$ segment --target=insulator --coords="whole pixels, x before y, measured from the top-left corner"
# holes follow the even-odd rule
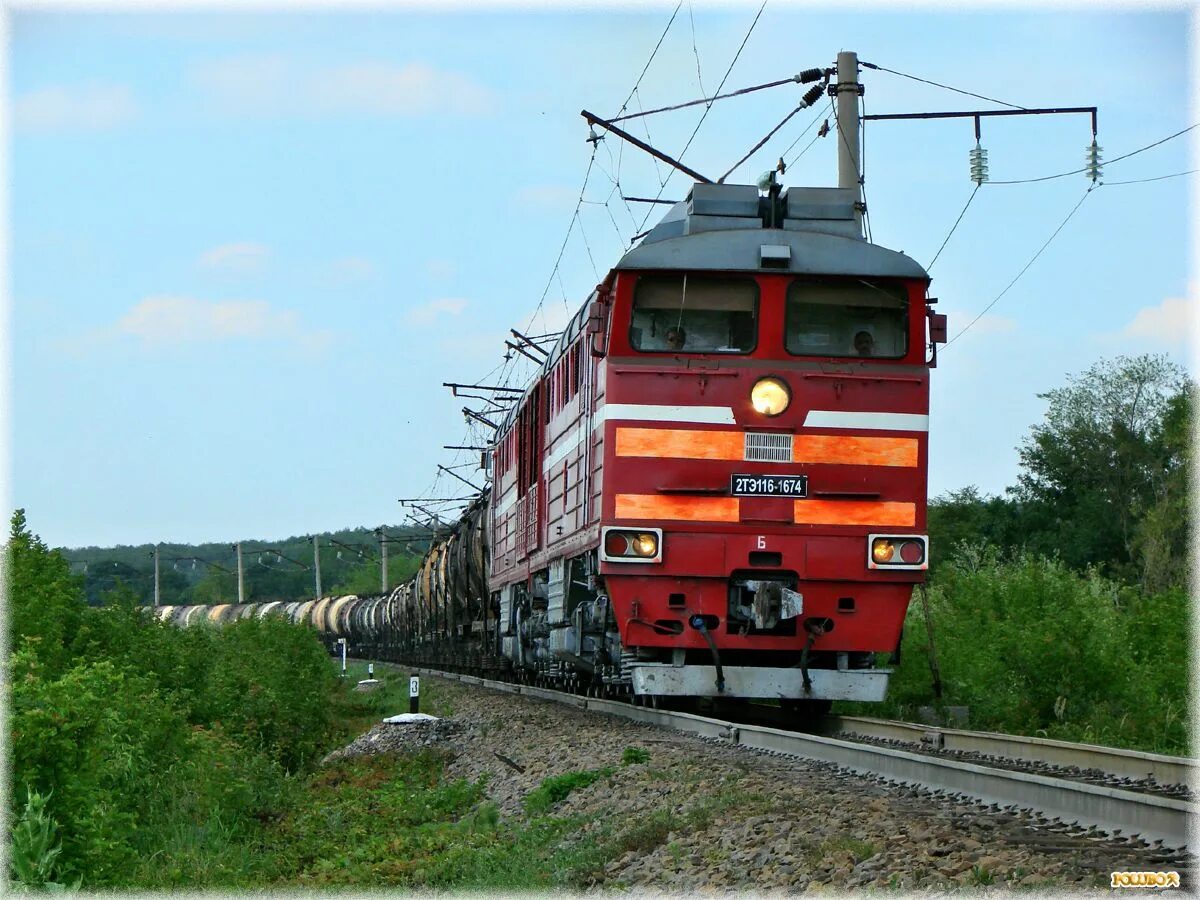
[[[977,142],[976,147],[970,151],[969,155],[970,167],[970,178],[978,186],[989,180],[987,158],[987,151]]]
[[[1087,148],[1085,160],[1085,177],[1094,182],[1098,180],[1102,174],[1102,160],[1101,153],[1102,149],[1094,139],[1089,147]]]
[[[803,97],[801,106],[805,108],[810,107],[820,99],[823,93],[823,88],[819,85],[815,85],[807,91]]]
[[[809,83],[821,79],[824,75],[824,70],[817,68],[813,68],[804,71],[795,76],[795,80],[801,83]]]

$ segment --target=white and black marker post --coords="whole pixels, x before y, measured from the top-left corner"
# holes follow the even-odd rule
[[[410,675],[409,684],[409,689],[410,707],[409,712],[414,714],[419,712],[419,702],[420,680],[419,676],[415,675]]]
[[[341,677],[346,678],[347,661],[346,663],[347,651],[347,643],[345,638],[338,638],[338,643],[340,647],[341,655]]]

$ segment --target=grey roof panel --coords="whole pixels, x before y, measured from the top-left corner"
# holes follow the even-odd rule
[[[759,214],[759,192],[755,185],[715,184],[698,183],[693,186],[688,199],[688,214],[696,216],[728,216],[757,218]]]
[[[758,228],[714,231],[669,237],[649,243],[645,242],[627,252],[617,264],[616,269],[673,269],[752,272],[761,270],[761,247],[765,244],[790,246],[791,256],[787,269],[773,267],[765,271],[808,274],[851,275],[928,279],[928,274],[917,262],[904,254],[869,243],[857,237],[809,231]]]
[[[781,194],[786,211],[786,220],[854,220],[855,191],[847,188],[795,187],[790,187]]]

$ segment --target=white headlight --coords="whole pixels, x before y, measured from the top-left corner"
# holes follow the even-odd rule
[[[751,400],[754,408],[758,413],[771,417],[778,416],[786,410],[790,403],[790,391],[785,382],[773,375],[759,379],[754,385],[751,392]]]

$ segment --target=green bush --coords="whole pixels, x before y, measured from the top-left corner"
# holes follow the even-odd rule
[[[127,589],[110,592],[104,608],[88,608],[62,557],[29,532],[18,510],[8,546],[10,569],[10,750],[13,789],[10,798],[12,873],[20,885],[82,883],[88,887],[173,887],[198,884],[235,885],[249,867],[248,852],[263,825],[283,813],[289,789],[285,769],[298,770],[316,760],[332,739],[327,703],[335,678],[314,632],[277,619],[240,621],[221,629],[180,629],[160,623]]]
[[[186,755],[187,724],[144,680],[133,677],[105,661],[76,665],[59,678],[45,678],[40,662],[30,650],[18,651],[10,662],[11,694],[10,718],[14,797],[27,797],[34,793],[51,797],[46,809],[62,831],[62,853],[58,861],[61,874],[68,878],[83,876],[89,884],[111,883],[132,865],[137,853],[138,828],[173,761]]]
[[[70,646],[74,641],[86,608],[82,596],[82,580],[71,575],[67,561],[58,551],[51,550],[35,535],[28,530],[24,510],[19,509],[12,515],[10,538],[7,545],[8,577],[8,646],[13,652],[27,646],[37,656],[46,671],[56,675],[70,664]]]
[[[325,752],[329,717],[328,697],[337,681],[327,655],[311,631],[275,617],[244,619],[224,627],[214,636],[212,663],[198,711],[203,721],[220,721],[227,732],[248,746],[258,748],[293,772],[318,759]]]
[[[1022,554],[1005,560],[992,553],[963,548],[943,566],[928,593],[945,703],[969,705],[971,726],[1170,752],[1186,752],[1188,628],[1186,598],[1181,590],[1147,598],[1093,572],[1075,573],[1058,561]],[[921,604],[915,597],[906,622],[901,665],[890,690],[888,713],[911,718],[916,706],[933,703],[926,622]]]

